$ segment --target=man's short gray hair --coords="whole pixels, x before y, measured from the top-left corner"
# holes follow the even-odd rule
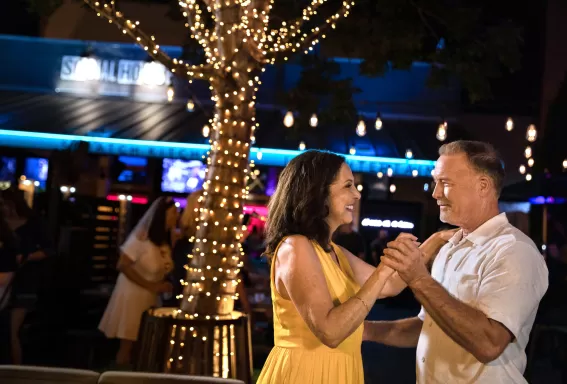
[[[439,155],[444,155],[465,154],[468,160],[475,170],[485,174],[491,178],[498,195],[500,195],[503,185],[505,175],[504,164],[500,155],[492,145],[481,141],[475,141],[459,140],[442,145],[439,149]]]

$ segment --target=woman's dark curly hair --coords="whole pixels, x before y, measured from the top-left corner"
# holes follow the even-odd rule
[[[334,181],[342,165],[345,161],[344,157],[327,151],[309,150],[292,159],[281,173],[276,190],[270,201],[266,235],[266,256],[271,260],[280,241],[286,236],[298,234],[314,240],[326,250],[330,251],[330,228],[325,220],[330,212],[328,202],[330,186]]]

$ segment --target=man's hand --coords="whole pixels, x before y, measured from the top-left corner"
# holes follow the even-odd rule
[[[385,265],[397,271],[401,278],[405,281],[407,285],[411,287],[412,283],[420,279],[429,275],[422,252],[415,241],[407,238],[400,238],[387,244],[388,248],[384,250],[384,256],[380,259]]]

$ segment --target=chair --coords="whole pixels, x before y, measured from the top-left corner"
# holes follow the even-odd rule
[[[97,384],[100,374],[96,372],[85,370],[31,366],[0,365],[0,383],[5,384],[93,384]]]
[[[243,381],[231,379],[225,379],[202,376],[171,374],[142,372],[119,372],[109,371],[103,373],[100,377],[98,384],[186,384],[244,384]]]

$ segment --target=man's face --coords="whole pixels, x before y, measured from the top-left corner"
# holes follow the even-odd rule
[[[481,175],[475,170],[471,166],[465,154],[441,155],[436,163],[434,174],[435,187],[433,191],[433,196],[437,201],[440,208],[440,220],[445,223],[457,226],[464,226],[475,215],[477,210],[483,207],[483,198],[479,191],[479,186]]]

